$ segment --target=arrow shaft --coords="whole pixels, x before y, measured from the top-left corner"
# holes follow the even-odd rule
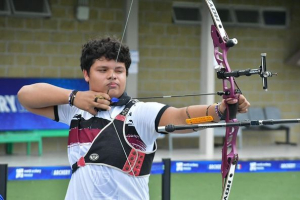
[[[142,100],[145,99],[156,99],[167,98],[182,97],[189,97],[198,96],[213,95],[220,95],[220,96],[225,94],[226,93],[222,91],[218,91],[218,92],[211,93],[207,93],[191,94],[177,95],[173,95],[159,96],[147,97],[133,98],[136,99]]]

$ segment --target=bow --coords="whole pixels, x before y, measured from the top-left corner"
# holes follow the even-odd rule
[[[263,89],[267,91],[267,78],[277,74],[266,71],[266,53],[261,54],[261,65],[259,69],[252,69],[232,71],[228,63],[227,56],[229,49],[238,43],[236,39],[229,39],[229,38],[223,26],[214,4],[212,0],[205,0],[211,14],[214,23],[211,27],[211,35],[213,42],[215,59],[218,63],[217,78],[222,79],[223,87],[223,91],[221,92],[206,94],[195,94],[181,95],[154,97],[136,98],[139,99],[166,98],[171,97],[195,96],[204,95],[222,95],[224,99],[230,98],[234,99],[238,99],[241,92],[236,83],[234,77],[238,77],[243,75],[250,76],[257,73],[262,79],[263,85]],[[200,124],[186,125],[180,126],[168,125],[164,127],[158,127],[158,132],[171,132],[177,130],[204,128],[226,127],[224,143],[222,150],[222,163],[221,168],[223,192],[222,193],[222,200],[228,200],[232,185],[235,171],[238,161],[238,155],[236,145],[236,138],[240,126],[267,125],[285,123],[299,123],[300,119],[274,120],[263,120],[239,122],[236,118],[238,103],[234,104],[226,104],[225,123]],[[130,13],[129,11],[122,37],[121,43],[122,45],[123,38]],[[131,9],[133,0],[132,0],[130,8]],[[118,60],[118,55],[116,60]],[[126,152],[125,155],[127,157]]]
[[[299,123],[300,119],[280,120],[263,120],[239,122],[236,118],[238,103],[234,104],[227,104],[225,100],[226,107],[225,114],[225,123],[209,124],[186,125],[180,126],[168,125],[164,127],[159,127],[158,130],[164,132],[172,132],[176,130],[181,130],[203,128],[226,127],[226,131],[222,151],[222,162],[221,166],[222,182],[222,200],[228,200],[232,185],[235,171],[238,161],[238,155],[236,145],[236,139],[239,128],[241,126],[263,125],[285,123]],[[235,81],[234,77],[238,77],[242,75],[250,76],[254,74],[259,74],[262,79],[263,85],[263,89],[267,91],[267,78],[278,74],[266,71],[266,53],[261,54],[261,65],[259,69],[252,69],[232,71],[228,63],[227,56],[229,49],[238,43],[237,38],[230,39],[227,34],[223,26],[220,18],[212,0],[205,0],[208,7],[214,23],[211,27],[211,35],[214,47],[214,56],[218,65],[217,70],[217,77],[223,81],[223,99],[231,98],[239,100],[238,99],[241,92]]]
[[[214,55],[217,62],[219,66],[218,74],[228,73],[232,71],[227,60],[227,54],[230,48],[237,44],[237,39],[230,39],[226,33],[216,9],[214,5],[212,0],[206,0],[208,7],[214,22],[214,25],[211,26],[211,36],[213,41],[214,49]],[[222,162],[221,166],[222,182],[222,199],[228,199],[230,192],[234,176],[235,169],[237,165],[238,159],[238,155],[236,145],[236,139],[239,128],[238,126],[233,126],[231,127],[226,127],[226,131],[224,140],[224,144],[222,150]],[[228,93],[228,94],[223,95],[223,99],[231,98],[238,100],[239,93],[241,93],[240,89],[235,89],[236,84],[233,76],[226,77],[222,77],[223,85],[223,91]],[[236,116],[238,105],[238,103],[234,104],[226,104],[225,123],[237,122]]]
[[[208,7],[214,23],[211,27],[211,36],[213,41],[214,49],[214,57],[218,64],[217,77],[222,80],[223,84],[223,99],[227,99],[230,98],[238,100],[241,91],[238,87],[235,81],[234,77],[242,75],[252,75],[251,72],[256,72],[252,74],[260,74],[263,79],[264,89],[267,89],[267,84],[266,77],[274,75],[271,73],[265,75],[266,69],[265,62],[265,58],[260,70],[251,70],[232,72],[230,67],[228,63],[227,56],[229,49],[238,43],[237,38],[229,39],[229,38],[223,26],[220,18],[214,4],[212,0],[205,0]],[[238,120],[236,118],[237,111],[238,107],[238,103],[234,104],[227,104],[225,100],[226,107],[225,118],[225,122],[226,131],[224,140],[224,144],[222,150],[222,162],[221,166],[222,182],[222,200],[228,200],[233,181],[235,170],[238,160],[238,155],[236,145],[236,139],[239,128]],[[174,126],[170,125],[165,128],[165,130],[170,131],[170,129],[176,129]],[[188,126],[181,126],[182,129],[189,127],[189,128],[194,126],[192,125]],[[205,127],[213,127],[213,123],[212,125],[206,124]],[[193,125],[197,128],[201,127],[198,125]]]

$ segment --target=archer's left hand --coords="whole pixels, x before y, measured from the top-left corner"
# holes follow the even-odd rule
[[[243,95],[239,95],[238,102],[238,113],[244,113],[248,112],[248,108],[250,107],[250,104],[247,100]]]
[[[238,99],[235,99],[229,98],[225,100],[223,100],[222,101],[219,108],[222,113],[224,113],[226,107],[225,102],[226,101],[227,104],[233,104],[238,103],[238,113],[244,113],[248,112],[248,108],[250,107],[250,104],[245,97],[241,94],[240,94]]]

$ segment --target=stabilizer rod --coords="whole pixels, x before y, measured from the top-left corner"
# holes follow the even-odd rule
[[[300,119],[276,119],[278,120],[272,119],[268,119],[270,120],[249,120],[237,122],[223,123],[214,123],[187,125],[172,125],[162,126],[158,127],[158,132],[173,132],[177,130],[200,129],[198,128],[216,128],[225,127],[244,126],[257,126],[270,125],[279,124],[296,123],[300,123]]]

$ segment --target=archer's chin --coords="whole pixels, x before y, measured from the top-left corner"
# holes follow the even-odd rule
[[[118,90],[110,89],[110,92],[109,90],[108,94],[110,97],[114,97],[118,98],[123,94]]]

